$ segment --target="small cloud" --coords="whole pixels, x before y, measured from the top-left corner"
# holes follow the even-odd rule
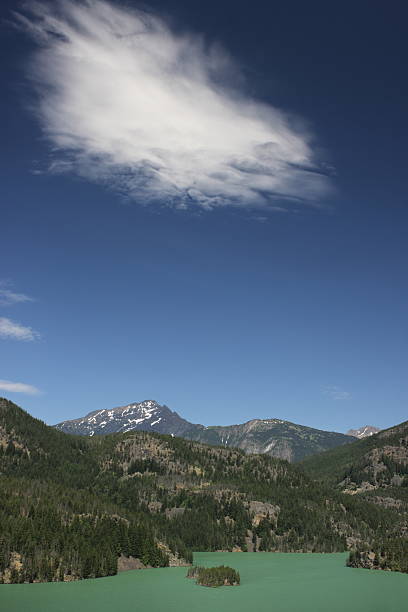
[[[22,393],[32,395],[36,395],[42,393],[39,389],[34,386],[27,384],[18,382],[14,382],[5,380],[0,380],[0,391],[4,391],[8,393]]]
[[[256,215],[253,218],[253,220],[258,222],[261,223],[266,223],[268,221],[268,217],[264,216]]]
[[[23,325],[8,318],[4,317],[0,317],[0,338],[9,339],[13,339],[23,341],[33,341],[40,338],[40,334],[31,328]]]
[[[15,14],[16,21],[39,45],[28,72],[39,97],[33,107],[51,147],[52,155],[49,171],[59,173],[70,172],[113,189],[128,199],[147,204],[207,210],[228,205],[277,211],[301,203],[315,204],[330,188],[329,174],[316,157],[313,137],[297,118],[265,102],[251,98],[242,86],[239,67],[218,45],[209,45],[200,34],[176,31],[161,17],[151,12],[101,0],[51,1],[28,2],[26,15]]]
[[[0,282],[0,306],[10,306],[19,303],[30,302],[34,299],[24,294],[16,292],[9,288],[9,283],[4,282]]]
[[[347,400],[351,399],[352,395],[350,392],[343,390],[337,386],[326,386],[322,388],[322,394],[334,400]]]

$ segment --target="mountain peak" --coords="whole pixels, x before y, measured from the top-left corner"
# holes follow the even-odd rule
[[[352,436],[357,438],[360,439],[371,436],[381,431],[380,428],[374,426],[368,425],[361,427],[357,429],[351,429],[347,431],[346,435]]]
[[[167,433],[180,436],[189,424],[176,413],[171,411],[167,406],[161,405],[154,400],[149,399],[141,402],[136,402],[110,409],[103,409],[90,412],[84,417],[59,423],[54,427],[66,433],[90,436],[120,432],[124,433],[133,430],[145,430],[160,433]]]

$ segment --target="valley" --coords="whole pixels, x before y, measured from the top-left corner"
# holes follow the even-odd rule
[[[240,449],[206,445],[177,437],[141,431],[90,437],[67,435],[39,421],[6,399],[0,401],[0,484],[2,491],[0,506],[0,581],[7,583],[69,581],[115,575],[122,564],[149,567],[188,565],[197,551],[223,551],[329,553],[358,551],[361,558],[384,546],[395,552],[381,557],[381,568],[404,570],[404,548],[392,548],[395,542],[405,543],[407,516],[405,506],[385,505],[360,493],[352,494],[318,471],[318,465],[328,468],[332,455],[350,449],[352,458],[358,458],[361,447],[375,446],[377,435],[315,457],[315,463],[305,461],[300,467],[267,455],[248,454]],[[341,460],[335,459],[332,467],[343,471]],[[388,443],[395,438],[385,433]]]

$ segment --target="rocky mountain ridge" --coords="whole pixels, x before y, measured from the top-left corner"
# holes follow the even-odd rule
[[[103,435],[111,433],[124,433],[135,430],[168,434],[217,446],[236,447],[252,454],[265,454],[290,461],[297,461],[309,455],[352,442],[353,438],[344,434],[319,430],[280,419],[253,419],[245,423],[226,426],[206,426],[189,422],[175,412],[153,400],[146,400],[115,408],[94,411],[81,418],[58,423],[55,428],[66,433],[86,436]]]

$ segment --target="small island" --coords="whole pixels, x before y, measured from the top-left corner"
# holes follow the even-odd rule
[[[187,578],[195,578],[197,584],[208,587],[231,586],[238,586],[240,583],[240,574],[234,569],[227,566],[221,566],[208,568],[196,566],[192,566],[187,573]]]

